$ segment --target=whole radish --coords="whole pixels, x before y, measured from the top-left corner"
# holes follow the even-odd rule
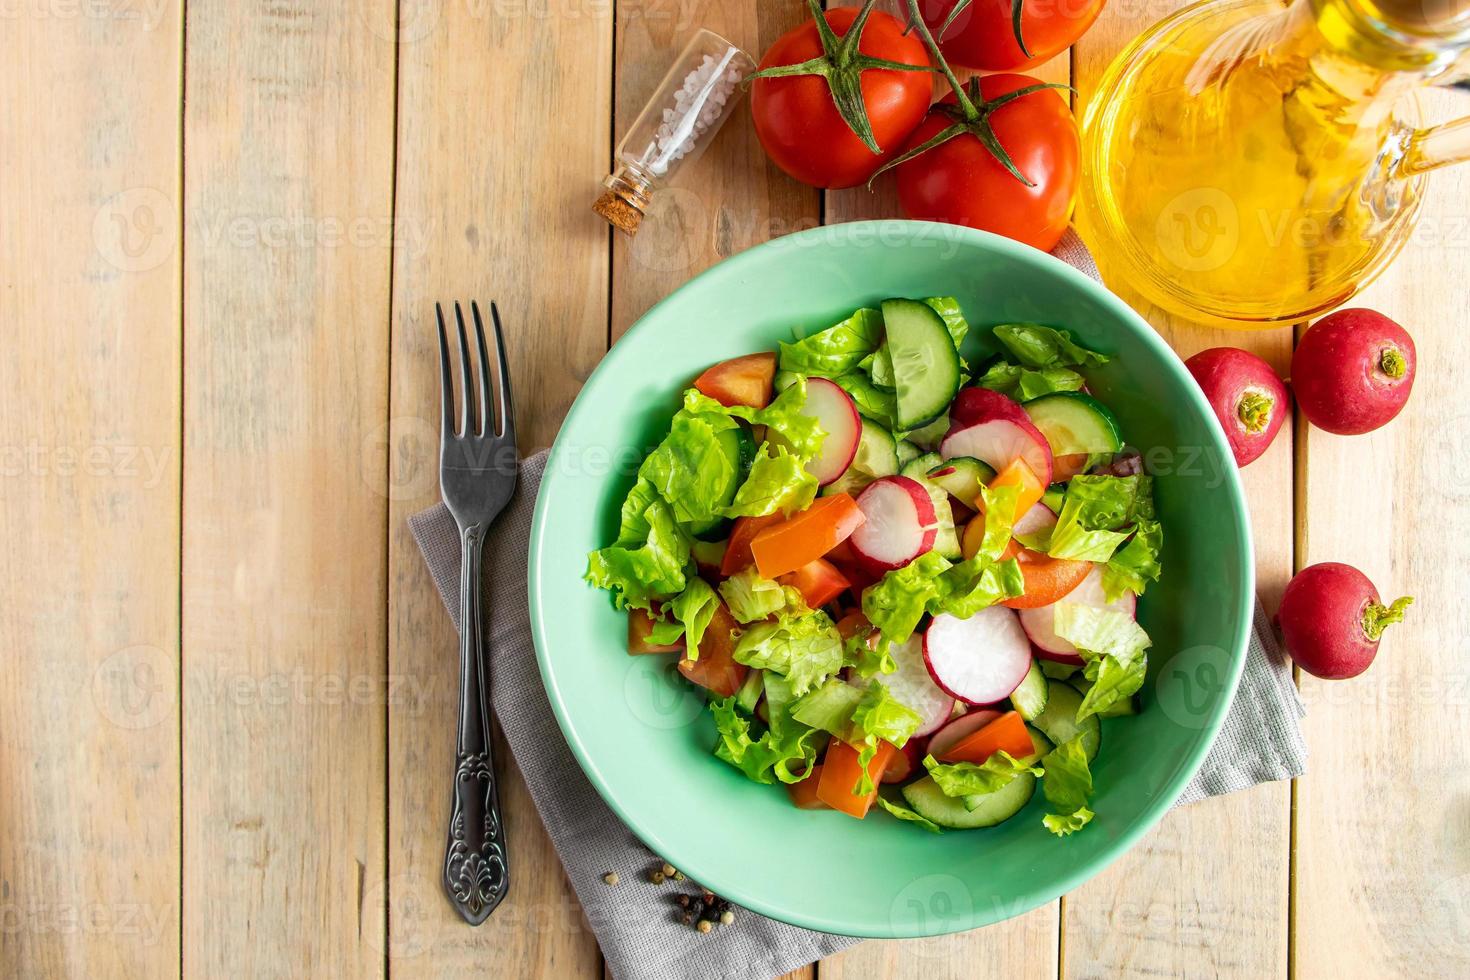
[[[1188,359],[1184,364],[1201,388],[1223,428],[1238,466],[1243,467],[1261,456],[1277,435],[1289,413],[1289,396],[1285,385],[1268,363],[1255,354],[1236,348],[1221,347],[1201,351]]]
[[[1345,435],[1366,433],[1382,426],[1399,414],[1410,394],[1415,376],[1416,352],[1412,338],[1398,323],[1374,311],[1356,308],[1336,311],[1313,324],[1303,335],[1292,357],[1291,380],[1298,406],[1311,423],[1328,432]]]
[[[1309,566],[1297,574],[1286,588],[1277,617],[1288,653],[1300,668],[1323,679],[1340,679],[1358,676],[1370,666],[1377,652],[1381,636],[1386,626],[1402,621],[1405,608],[1413,601],[1405,596],[1384,607],[1374,586],[1362,572],[1345,564],[1329,562]]]

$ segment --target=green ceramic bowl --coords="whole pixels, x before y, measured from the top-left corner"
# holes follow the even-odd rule
[[[1120,855],[1161,818],[1202,763],[1232,699],[1244,661],[1254,592],[1248,520],[1237,473],[1218,425],[1176,354],[1118,298],[1066,264],[1031,248],[981,232],[920,222],[886,221],[814,228],[746,251],[701,274],[657,305],[618,342],[587,382],[558,436],[540,492],[530,544],[529,604],[539,662],[552,708],[577,759],[606,802],[649,847],[697,881],[743,906],[798,926],[865,937],[914,937],[959,931],[1013,917],[1073,889]],[[813,332],[888,296],[956,295],[974,327],[965,352],[973,365],[985,354],[989,325],[1027,320],[1068,328],[1088,345],[1117,356],[1092,376],[1094,392],[1113,409],[1130,444],[1143,451],[1153,472],[1166,539],[1163,579],[1140,602],[1140,620],[1155,640],[1140,716],[1106,721],[1094,772],[1094,823],[1067,840],[1044,830],[1041,792],[1019,815],[995,829],[933,835],[874,810],[867,819],[793,808],[783,787],[756,785],[710,754],[715,732],[699,697],[674,671],[671,657],[627,655],[625,615],[583,581],[587,553],[615,538],[618,510],[643,452],[661,437],[688,381],[715,360],[773,348],[795,332]]]

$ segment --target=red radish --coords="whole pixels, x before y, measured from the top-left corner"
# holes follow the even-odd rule
[[[930,674],[939,687],[959,700],[972,705],[992,704],[1010,695],[1025,677],[1031,662],[1030,644],[1014,612],[1001,606],[990,606],[965,619],[943,613],[933,618],[924,638],[924,655]]]
[[[933,547],[937,532],[937,519],[932,499],[923,486],[911,478],[902,476],[886,476],[869,485],[857,498],[857,505],[866,520],[850,537],[852,549],[869,568],[884,571],[901,567]]]
[[[1136,612],[1136,595],[1127,591],[1112,603],[1107,602],[1103,589],[1101,566],[1096,566],[1078,586],[1058,601],[1046,606],[1018,610],[1020,623],[1040,658],[1079,666],[1083,661],[1074,645],[1055,634],[1054,625],[1056,607],[1062,603],[1076,603],[1117,612],[1133,617]]]
[[[968,456],[981,460],[999,473],[1018,458],[1024,461],[1044,486],[1052,481],[1052,454],[1046,438],[1028,419],[993,416],[963,425],[956,422],[941,442],[940,453],[946,459]]]
[[[826,378],[808,378],[806,390],[806,399],[800,414],[815,418],[826,435],[816,456],[806,467],[822,487],[835,482],[849,466],[856,454],[861,434],[861,420],[853,399],[840,387]]]
[[[930,737],[927,748],[927,753],[938,757],[967,737],[1002,715],[1000,710],[980,708],[968,712],[951,721]]]
[[[1253,353],[1235,348],[1221,347],[1198,352],[1184,363],[1199,385],[1224,430],[1238,466],[1243,467],[1261,456],[1271,444],[1289,414],[1289,396],[1285,385],[1268,363]]]
[[[1019,403],[1001,393],[982,387],[966,387],[959,392],[950,406],[949,414],[952,421],[952,428],[958,428],[993,419],[1004,419],[1029,422],[1029,417]]]
[[[1416,348],[1410,336],[1399,324],[1377,312],[1357,308],[1336,311],[1313,324],[1303,335],[1292,357],[1291,380],[1299,408],[1312,424],[1328,432],[1345,435],[1366,433],[1382,426],[1397,416],[1411,394],[1416,368]]]
[[[1056,514],[1043,504],[1035,504],[1016,520],[1013,525],[1013,536],[1028,536],[1043,532],[1055,526],[1058,519]]]
[[[773,352],[763,352],[722,361],[712,366],[695,379],[693,386],[702,393],[728,407],[740,405],[758,407],[764,407],[771,401],[773,381],[777,366],[777,355]]]
[[[910,738],[902,748],[892,754],[881,778],[882,784],[891,784],[902,783],[911,777],[920,766],[919,750],[922,739]]]
[[[1297,574],[1286,587],[1277,617],[1288,653],[1300,668],[1323,679],[1341,679],[1356,676],[1366,670],[1375,658],[1382,633],[1387,626],[1401,621],[1411,598],[1404,597],[1385,607],[1375,587],[1361,571],[1345,564],[1329,562],[1309,566]]]
[[[922,720],[912,737],[916,739],[933,733],[948,722],[955,706],[954,698],[936,685],[926,664],[922,638],[916,634],[902,644],[892,644],[890,654],[896,666],[895,671],[868,679],[854,675],[848,678],[848,683],[855,687],[866,688],[874,679],[885,685],[892,697],[919,714]]]

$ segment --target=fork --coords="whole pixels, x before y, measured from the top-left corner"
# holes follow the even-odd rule
[[[460,409],[456,426],[450,350],[443,307],[436,303],[442,377],[440,484],[442,496],[459,529],[462,557],[460,583],[460,691],[452,804],[444,866],[444,886],[458,913],[473,926],[482,923],[506,896],[509,887],[507,842],[499,805],[490,734],[490,688],[481,596],[483,546],[488,528],[510,500],[515,489],[518,465],[509,374],[498,309],[492,301],[490,309],[497,356],[498,382],[494,418],[490,410],[492,393],[484,325],[477,302],[470,303],[478,350],[478,399],[472,382],[471,357],[462,307],[454,302],[460,357]]]

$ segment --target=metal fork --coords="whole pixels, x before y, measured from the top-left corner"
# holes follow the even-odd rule
[[[481,567],[486,531],[514,494],[518,465],[509,374],[498,309],[492,301],[490,309],[497,356],[498,394],[493,418],[490,409],[492,393],[484,325],[477,302],[470,303],[478,350],[478,399],[472,382],[471,359],[463,310],[454,302],[460,354],[461,404],[456,426],[451,361],[443,308],[436,303],[442,374],[442,402],[440,480],[442,497],[459,528],[462,556],[460,583],[460,692],[453,795],[444,866],[444,887],[460,915],[473,926],[482,923],[508,894],[508,847],[499,805],[490,734],[490,686],[481,599]]]

